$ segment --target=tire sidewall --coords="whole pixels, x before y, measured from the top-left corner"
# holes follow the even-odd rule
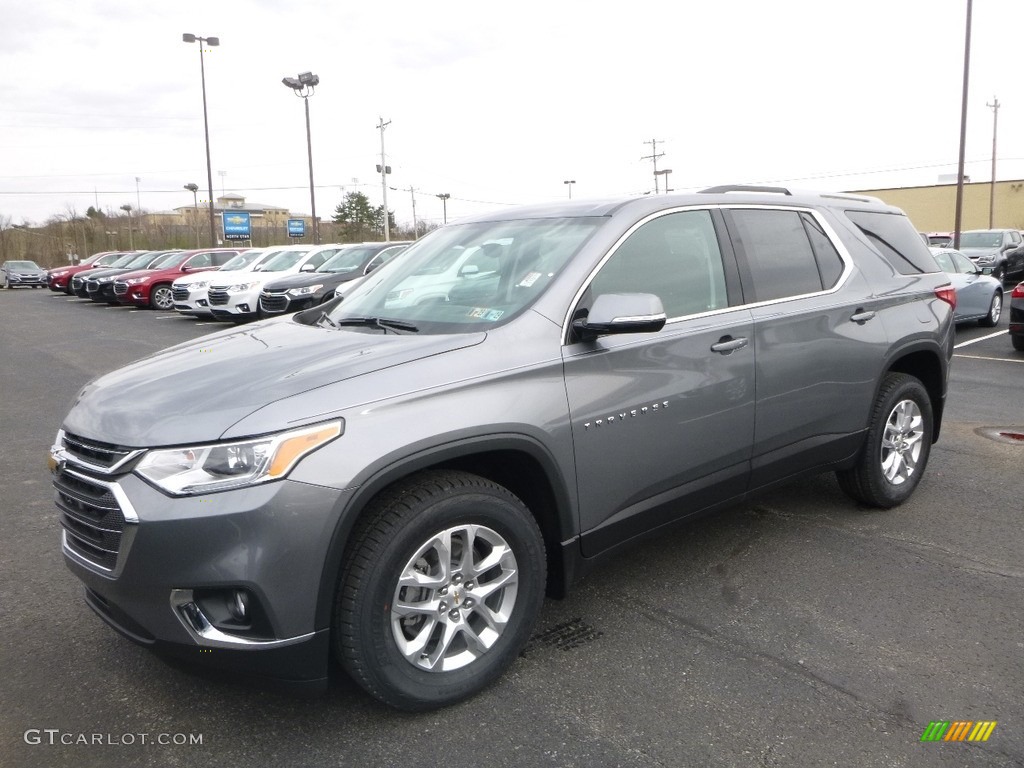
[[[431,500],[395,532],[368,575],[365,599],[361,601],[355,616],[362,653],[373,660],[365,669],[390,704],[398,703],[392,698],[396,693],[405,708],[420,709],[446,705],[465,698],[491,683],[505,670],[526,643],[543,600],[545,584],[545,559],[542,540],[528,511],[513,498],[506,498],[486,488],[458,491],[446,498]],[[431,672],[417,668],[400,653],[393,639],[390,608],[401,570],[431,536],[446,529],[467,524],[484,525],[502,536],[515,553],[519,582],[515,605],[508,624],[500,637],[484,655],[464,667],[447,672]]]
[[[887,506],[895,506],[905,501],[910,497],[920,481],[928,462],[933,434],[933,412],[930,399],[924,387],[917,379],[907,376],[901,376],[897,383],[884,394],[878,405],[877,417],[869,430],[868,438],[869,458],[869,482],[876,497]],[[882,470],[882,441],[889,418],[897,404],[904,400],[912,400],[921,412],[923,424],[922,446],[913,475],[901,485],[895,485],[886,479]]]

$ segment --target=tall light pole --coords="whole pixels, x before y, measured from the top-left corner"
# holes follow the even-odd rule
[[[197,197],[198,185],[194,183],[185,184],[183,188],[193,193],[194,198],[193,217],[196,233],[196,242],[197,248],[201,247],[200,242]]]
[[[572,188],[576,181],[577,180],[563,180],[563,184],[568,186],[568,199],[572,200]]]
[[[319,228],[315,205],[315,196],[311,142],[311,137],[309,107],[309,97],[313,95],[316,87],[319,83],[319,77],[311,72],[305,72],[298,75],[297,78],[285,77],[282,81],[284,85],[292,89],[296,96],[303,98],[305,107],[306,132],[309,169],[309,181],[313,237],[314,244],[320,244]]]
[[[446,204],[448,199],[450,199],[450,193],[442,193],[435,196],[442,200],[443,206],[443,223],[446,224],[447,223]]]
[[[128,215],[129,231],[129,250],[134,250],[133,236],[132,219],[131,215],[132,207],[130,204],[125,204],[121,206],[120,205],[120,209],[126,211]]]
[[[205,84],[204,45],[214,47],[219,46],[219,37],[203,37],[187,33],[183,33],[182,40],[187,43],[199,42],[204,122],[204,129],[207,169],[209,201],[209,218],[211,247],[217,247],[213,190],[212,185],[212,169],[210,149],[207,102]]]
[[[972,0],[967,0],[966,14],[962,98],[960,134],[957,189],[955,203],[954,237],[953,248],[958,250],[960,246],[960,240],[962,220],[963,196],[965,157],[967,112],[968,102],[970,53],[972,11]]]
[[[379,123],[377,127],[380,131],[381,147],[381,161],[377,168],[381,175],[383,202],[384,234],[385,242],[390,242],[389,229],[389,216],[387,202],[387,183],[386,178],[387,174],[391,172],[390,166],[386,165],[384,139],[384,129],[390,124],[390,120],[386,122],[379,116]]]
[[[224,180],[227,174],[227,172],[223,170],[219,170],[218,173],[221,179],[222,189],[222,198],[225,193],[225,182]]]
[[[987,103],[986,106],[993,109],[993,128],[992,149],[990,194],[989,217],[989,221],[988,225],[989,229],[994,228],[994,197],[996,181],[997,137],[997,131],[998,111],[1001,105],[998,98],[994,97],[993,103]]]

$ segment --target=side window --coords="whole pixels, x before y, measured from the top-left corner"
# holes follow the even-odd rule
[[[802,213],[801,218],[807,235],[811,243],[823,288],[829,289],[835,286],[841,276],[845,266],[837,250],[822,228],[819,222],[809,213]]]
[[[202,253],[194,256],[188,261],[188,266],[192,268],[203,268],[211,266],[211,253]]]
[[[1015,246],[1020,245],[1022,239],[1020,233],[1016,231],[1009,231],[1010,243]]]
[[[326,251],[316,254],[307,262],[312,265],[314,269],[318,269],[333,253]]]
[[[647,293],[659,296],[669,319],[727,307],[728,303],[722,258],[709,211],[681,211],[665,215],[642,225],[623,242],[594,278],[590,287],[590,297],[613,293]]]
[[[750,270],[755,301],[766,301],[818,292],[823,289],[823,278],[801,214],[795,211],[752,209],[733,209],[730,216]]]
[[[934,257],[940,268],[945,272],[951,274],[958,272],[958,268],[954,263],[954,259],[951,253],[945,251],[941,251],[934,254]]]
[[[898,273],[906,275],[935,272],[937,266],[928,249],[924,247],[914,228],[904,215],[877,211],[847,210],[846,214],[879,253]]]
[[[953,269],[944,269],[944,271],[965,274],[975,274],[977,270],[976,265],[966,257],[958,253],[950,254],[955,265]]]
[[[212,260],[211,264],[214,266],[223,266],[229,261],[237,256],[237,252],[229,252],[216,252],[212,254]]]

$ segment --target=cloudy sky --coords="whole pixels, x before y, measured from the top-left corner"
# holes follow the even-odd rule
[[[33,223],[93,205],[116,210],[122,203],[158,211],[192,203],[186,183],[206,184],[198,45],[182,43],[182,33],[220,37],[221,45],[205,54],[214,191],[241,192],[250,200],[309,212],[303,102],[281,84],[281,78],[312,70],[322,81],[310,102],[318,214],[328,216],[346,191],[359,190],[381,203],[379,117],[391,121],[385,133],[389,180],[388,202],[400,222],[411,222],[413,186],[419,219],[441,220],[439,193],[449,193],[448,219],[501,206],[565,198],[570,178],[574,197],[641,194],[653,188],[650,140],[655,139],[673,189],[683,191],[728,182],[769,182],[831,190],[930,184],[957,167],[966,0],[861,0],[856,3],[792,0],[689,0],[461,2],[267,0],[151,2],[0,0],[3,42],[0,59],[0,216]],[[1024,178],[1024,1],[974,0],[966,173],[976,182],[990,179],[993,97],[999,98],[998,178]]]

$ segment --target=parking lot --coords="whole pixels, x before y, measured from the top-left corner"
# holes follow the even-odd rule
[[[791,484],[724,514],[692,522],[631,550],[580,582],[565,601],[547,600],[534,638],[511,671],[481,695],[443,711],[409,716],[382,707],[340,675],[325,696],[305,698],[172,665],[114,633],[84,604],[81,585],[63,566],[45,452],[76,393],[92,378],[160,349],[224,327],[162,312],[113,307],[39,290],[0,291],[0,414],[4,495],[0,507],[0,614],[2,618],[0,766],[240,765],[433,766],[1024,766],[1024,528],[1021,524],[1024,442],[1007,435],[1024,433],[1024,355],[1011,350],[1006,312],[997,328],[960,327],[941,439],[932,452],[926,478],[908,504],[887,512],[856,507],[829,476]],[[921,734],[931,721],[998,721],[986,743],[921,742]]]

